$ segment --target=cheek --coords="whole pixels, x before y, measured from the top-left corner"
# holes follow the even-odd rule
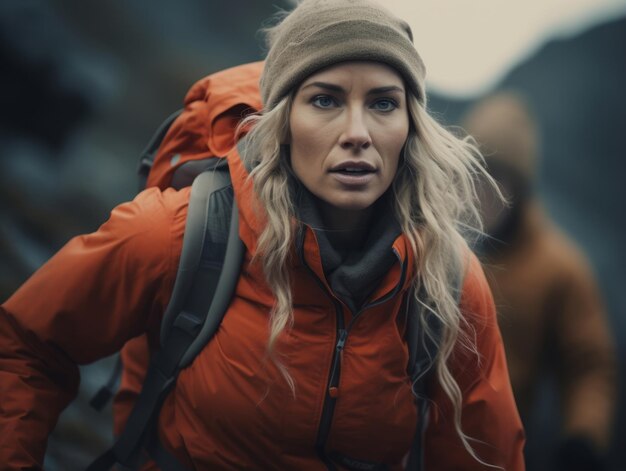
[[[400,125],[388,130],[385,134],[385,154],[386,166],[391,174],[394,176],[401,158],[401,153],[408,137],[408,124],[406,125]]]
[[[299,178],[301,178],[300,172],[313,171],[323,167],[325,157],[328,153],[332,140],[329,130],[325,124],[315,120],[314,117],[307,117],[305,113],[292,114],[289,121],[290,131],[291,164],[294,171]]]
[[[290,139],[289,146],[290,144],[291,166],[296,174],[300,179],[300,173],[304,171],[303,167],[307,163],[303,156],[303,151],[308,144],[309,137],[307,132],[305,123],[300,119],[294,119],[293,116],[290,120]]]
[[[296,178],[308,187],[308,180],[314,176],[317,159],[315,158],[316,152],[315,146],[316,144],[315,133],[306,119],[299,117],[292,117],[290,119],[290,144],[291,166]]]
[[[291,147],[304,148],[310,143],[308,141],[312,140],[311,135],[311,128],[310,121],[306,117],[298,104],[294,104],[289,119],[290,138],[291,142],[290,143]]]

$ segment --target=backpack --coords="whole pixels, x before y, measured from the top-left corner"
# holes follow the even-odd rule
[[[145,459],[144,452],[164,471],[187,469],[159,443],[155,424],[163,401],[169,392],[181,369],[189,365],[217,330],[227,309],[237,281],[245,249],[238,235],[238,211],[233,192],[226,159],[222,158],[235,144],[235,128],[244,115],[261,109],[258,81],[262,68],[261,61],[236,67],[208,76],[195,84],[185,98],[185,108],[170,115],[158,129],[141,155],[138,170],[141,189],[152,186],[181,188],[191,185],[191,191],[180,262],[172,294],[161,323],[160,349],[152,355],[142,388],[124,428],[114,445],[91,464],[86,471],[104,471],[115,465],[124,470],[138,469]],[[437,353],[438,342],[426,337],[419,325],[419,316],[407,315],[406,335],[409,352],[409,374],[413,382],[421,417],[415,433],[407,469],[423,470],[422,441],[428,420],[427,374]],[[110,380],[91,402],[94,407],[101,408],[110,398],[122,369],[120,360]],[[382,469],[377,464],[354,462],[343,464],[352,469]],[[441,329],[435,316],[429,315],[427,319],[435,338]],[[424,308],[414,306],[411,295],[405,304],[408,313]]]

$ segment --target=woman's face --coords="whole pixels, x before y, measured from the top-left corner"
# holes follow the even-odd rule
[[[308,77],[297,90],[289,119],[290,131],[291,164],[295,174],[308,190],[332,208],[341,210],[358,211],[368,208],[389,188],[397,171],[400,154],[409,132],[409,121],[403,80],[395,70],[383,64],[372,62],[346,62],[327,68]]]

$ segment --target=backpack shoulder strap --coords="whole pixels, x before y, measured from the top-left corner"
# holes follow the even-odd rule
[[[100,471],[110,469],[115,463],[131,469],[139,466],[143,448],[156,419],[163,400],[174,383],[180,369],[189,364],[218,328],[229,303],[237,281],[244,252],[243,244],[238,235],[238,212],[225,159],[216,159],[215,167],[197,177],[192,186],[180,262],[171,298],[164,315],[161,327],[161,348],[153,356],[142,388],[123,431],[111,449],[106,452],[89,467],[87,471]]]
[[[441,321],[429,310],[427,305],[417,303],[411,290],[408,295],[407,304],[407,316],[406,337],[409,353],[409,365],[408,372],[412,382],[417,405],[419,410],[418,424],[414,436],[406,469],[414,471],[424,471],[424,437],[429,420],[430,404],[428,397],[428,387],[433,374],[432,368],[438,353],[443,329]],[[465,271],[461,259],[457,258],[451,278],[452,282],[452,288],[457,304],[460,304]],[[425,296],[419,296],[425,303]]]
[[[163,318],[161,328],[161,344],[164,346],[172,332],[184,318],[199,324],[198,334],[187,347],[180,361],[179,368],[187,366],[216,331],[230,302],[239,275],[244,252],[243,242],[239,238],[238,208],[235,202],[226,159],[215,158],[216,164],[213,170],[200,174],[193,183],[179,267],[171,298]]]
[[[177,162],[181,155],[171,157],[170,164],[175,167],[171,176],[170,187],[177,189],[192,186],[197,177],[203,173],[219,171],[210,177],[204,177],[195,184],[206,188],[196,188],[194,200],[198,200],[198,194],[205,195],[229,185],[230,181],[226,160],[210,156],[195,160],[190,160],[181,164]],[[182,113],[182,108],[168,116],[155,132],[140,157],[137,171],[140,191],[145,189],[148,178],[162,143],[173,124]],[[123,367],[119,354],[107,381],[90,400],[91,407],[98,411],[102,410],[111,400],[118,388],[121,378]],[[207,235],[209,240],[215,244],[211,246],[213,253],[223,254],[225,246],[222,240],[219,245],[215,245],[216,239],[226,239],[223,235],[224,230],[219,228],[228,228],[230,213],[227,209],[218,215],[214,212],[208,221],[211,226]],[[182,246],[185,253],[184,260],[193,260],[201,251],[191,241],[200,240],[204,235],[199,232],[204,226],[203,224],[190,224],[189,227],[198,227],[198,232],[189,236],[190,241]],[[205,205],[201,202],[196,204],[190,204],[190,208],[196,208],[191,212],[198,213],[194,218],[200,221],[204,214],[201,210]],[[230,208],[232,202],[227,200],[224,204],[218,205],[218,208]],[[212,258],[221,262],[220,256]],[[216,237],[211,237],[211,234],[220,234]],[[183,277],[183,272],[178,274]]]

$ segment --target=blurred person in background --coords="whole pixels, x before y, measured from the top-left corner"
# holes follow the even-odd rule
[[[551,220],[544,210],[535,190],[535,180],[539,145],[534,121],[522,97],[512,92],[499,92],[480,101],[465,116],[462,126],[478,143],[486,158],[487,170],[497,182],[510,204],[505,207],[489,185],[479,185],[479,194],[486,235],[477,248],[493,292],[504,341],[514,394],[524,423],[528,424],[542,375],[547,374],[556,378],[560,410],[562,435],[553,460],[553,469],[561,471],[598,471],[606,468],[605,455],[609,446],[616,398],[616,368],[613,344],[599,290],[585,255]],[[529,469],[533,469],[532,456],[527,456]]]

